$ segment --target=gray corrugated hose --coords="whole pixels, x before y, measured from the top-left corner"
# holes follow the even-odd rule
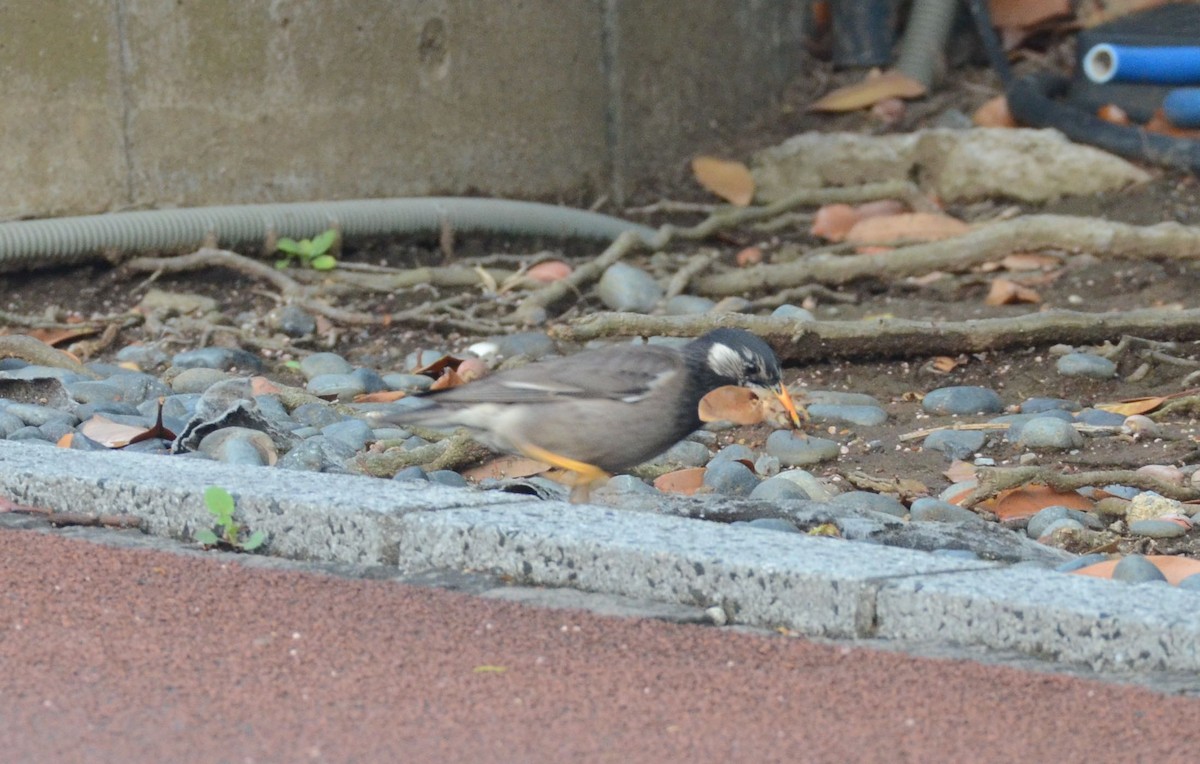
[[[612,239],[624,231],[634,231],[649,240],[655,229],[597,213],[540,203],[480,198],[424,197],[205,207],[129,212],[0,223],[0,271],[63,265],[96,258],[107,252],[179,251],[197,248],[214,240],[223,246],[261,245],[272,236],[302,238],[313,236],[329,228],[336,228],[346,237],[423,233],[437,233],[445,223],[456,232],[486,232],[538,236]]]
[[[944,50],[958,7],[958,0],[915,0],[909,15],[907,26],[895,68],[922,83],[927,88],[932,86],[935,63]]]

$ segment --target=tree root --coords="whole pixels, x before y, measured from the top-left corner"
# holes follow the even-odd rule
[[[365,453],[357,455],[349,466],[356,471],[370,476],[390,478],[402,469],[412,466],[420,466],[429,471],[445,469],[456,470],[464,466],[476,464],[492,455],[491,451],[478,443],[464,432],[460,431],[437,442],[406,451],[398,448],[391,448],[381,453]]]
[[[800,362],[849,357],[921,357],[958,354],[1063,343],[1075,345],[1098,344],[1124,334],[1164,340],[1200,340],[1200,309],[1180,310],[1149,308],[1119,312],[1099,313],[1053,310],[1013,317],[951,322],[886,319],[851,321],[803,321],[729,313],[680,316],[651,316],[629,313],[597,313],[574,320],[570,325],[553,327],[551,334],[559,339],[581,342],[607,336],[696,336],[720,327],[741,327],[764,338],[773,346],[783,362]]]
[[[1200,228],[1167,223],[1141,227],[1092,218],[1052,215],[1033,215],[987,225],[952,239],[900,247],[884,253],[856,255],[836,258],[802,259],[790,263],[761,265],[697,279],[693,285],[694,293],[715,296],[740,295],[767,289],[773,290],[816,282],[837,286],[868,277],[892,279],[921,275],[934,271],[960,272],[1018,251],[1053,249],[1087,252],[1097,256],[1183,260],[1196,259],[1200,250]]]
[[[978,468],[979,486],[962,501],[962,507],[972,507],[981,502],[994,497],[1003,491],[1035,484],[1043,484],[1057,491],[1065,492],[1087,487],[1118,484],[1142,490],[1154,491],[1165,497],[1182,501],[1188,501],[1200,498],[1200,490],[1167,482],[1151,475],[1130,470],[1107,470],[1073,473],[1061,473],[1055,470],[1041,467],[1021,467],[1017,468]]]

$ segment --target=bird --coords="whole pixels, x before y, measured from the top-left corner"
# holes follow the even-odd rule
[[[418,424],[435,428],[465,427],[474,439],[495,451],[519,454],[566,470],[573,478],[572,502],[586,501],[590,487],[611,476],[657,456],[701,426],[698,408],[702,396],[725,384],[769,389],[779,400],[796,426],[801,427],[801,416],[782,381],[780,364],[770,346],[757,336],[741,329],[721,328],[709,332],[678,348],[661,345],[618,345],[528,364],[478,379],[467,384],[421,395],[430,405],[384,415],[381,419],[393,424]]]

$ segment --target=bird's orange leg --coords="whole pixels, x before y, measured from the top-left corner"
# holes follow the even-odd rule
[[[572,489],[570,499],[572,503],[583,503],[588,500],[591,488],[596,484],[610,477],[609,473],[594,465],[557,454],[529,443],[516,443],[517,448],[526,456],[565,470],[572,473],[571,485]]]

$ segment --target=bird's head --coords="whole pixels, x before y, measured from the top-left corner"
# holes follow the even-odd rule
[[[782,380],[782,371],[773,350],[759,337],[740,329],[722,328],[708,333],[694,341],[695,351],[703,354],[704,363],[712,373],[726,384],[770,390],[780,401],[797,427],[801,426],[800,416]]]

